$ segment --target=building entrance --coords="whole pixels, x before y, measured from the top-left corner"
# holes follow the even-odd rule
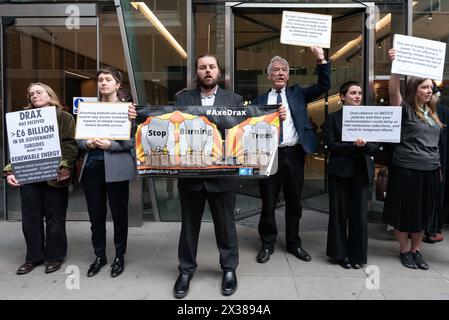
[[[280,33],[283,10],[332,15],[332,26],[331,49],[325,50],[328,60],[332,60],[332,88],[327,94],[308,105],[309,120],[315,130],[319,143],[317,153],[306,156],[305,171],[305,181],[302,195],[305,206],[317,210],[328,211],[328,199],[326,191],[326,152],[323,138],[323,125],[327,113],[336,111],[341,108],[337,92],[342,83],[349,80],[356,80],[365,84],[365,103],[372,99],[372,91],[368,90],[370,82],[368,65],[372,58],[372,48],[366,45],[370,36],[370,30],[366,28],[367,10],[368,4],[364,5],[300,4],[291,5],[281,4],[229,3],[226,7],[226,44],[230,54],[226,58],[226,81],[231,89],[242,95],[247,103],[271,89],[271,83],[267,78],[267,66],[273,56],[278,55],[288,59],[290,66],[290,84],[298,83],[302,86],[312,85],[317,81],[315,61],[308,48],[281,44]],[[240,184],[239,199],[237,207],[241,215],[245,216],[260,212],[261,202],[257,180],[242,180]]]

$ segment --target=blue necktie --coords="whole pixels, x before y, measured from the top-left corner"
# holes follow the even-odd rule
[[[282,101],[281,90],[277,90],[276,92],[277,96],[277,100],[276,103],[278,106],[282,105]],[[283,128],[282,123],[281,121],[280,128],[280,135],[279,144],[281,144],[283,140]]]

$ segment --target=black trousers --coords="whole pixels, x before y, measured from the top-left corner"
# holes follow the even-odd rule
[[[108,200],[114,226],[114,240],[116,256],[120,256],[126,253],[128,230],[128,211],[129,189],[129,180],[109,183],[105,182],[105,174],[104,161],[92,160],[88,159],[83,172],[82,180],[91,224],[92,238],[91,238],[94,250],[96,256],[101,257],[106,256],[106,224],[107,208],[106,203]]]
[[[296,146],[278,148],[278,169],[276,174],[266,179],[261,179],[259,183],[262,202],[262,209],[258,228],[263,248],[272,250],[276,241],[277,233],[278,235],[275,217],[275,206],[282,187],[285,203],[286,242],[287,249],[293,249],[301,247],[301,239],[299,235],[299,223],[302,215],[301,196],[304,179],[304,165],[305,153],[301,145],[294,145]]]
[[[367,211],[369,186],[366,175],[358,166],[353,170],[358,172],[351,177],[347,178],[343,178],[330,175],[328,180],[329,188],[329,207],[330,205],[326,255],[337,261],[347,257],[354,263],[363,264],[367,264],[367,246],[368,242],[367,223]]]
[[[191,191],[183,189],[179,189],[182,215],[182,220],[178,251],[179,266],[178,267],[180,273],[187,274],[193,274],[197,267],[197,251],[201,222],[206,200],[208,201],[213,220],[217,247],[220,254],[219,262],[223,271],[228,271],[235,270],[238,264],[238,242],[236,228],[234,220],[234,211],[236,199],[235,191],[219,192],[209,192],[205,190],[197,191]]]
[[[62,261],[66,256],[67,251],[66,220],[66,215],[68,204],[68,187],[60,188],[55,188],[50,186],[45,182],[40,182],[23,185],[20,189],[22,212],[22,227],[27,247],[26,263],[37,263],[45,260],[50,261]]]

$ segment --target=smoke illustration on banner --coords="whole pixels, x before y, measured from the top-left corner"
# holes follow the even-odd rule
[[[277,106],[252,106],[163,106],[137,107],[138,113],[136,120],[137,127],[135,140],[136,144],[136,157],[139,174],[145,176],[169,176],[173,177],[194,176],[202,177],[209,176],[265,176],[276,173],[277,168],[276,153],[281,127]]]

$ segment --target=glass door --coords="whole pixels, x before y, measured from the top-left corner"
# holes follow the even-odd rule
[[[64,108],[67,112],[72,112],[73,97],[96,97],[97,93],[95,75],[96,77],[98,45],[97,36],[97,18],[80,18],[79,24],[71,28],[66,24],[68,18],[3,17],[3,51],[5,79],[3,100],[5,113],[20,110],[27,105],[26,90],[30,82],[42,82],[49,85],[59,97]],[[70,190],[68,214],[68,219],[75,220],[83,220],[88,218],[81,184],[75,184]],[[6,207],[8,219],[21,219],[20,198],[19,190],[6,187]]]
[[[287,59],[290,65],[290,85],[295,84],[306,86],[313,84],[317,81],[315,61],[313,55],[304,47],[284,45],[280,43],[280,29],[283,10],[298,11],[319,14],[332,15],[332,32],[331,49],[325,50],[328,59],[332,60],[331,90],[325,95],[308,105],[308,112],[309,120],[314,127],[319,141],[319,146],[316,154],[306,156],[305,169],[305,180],[302,194],[304,206],[323,211],[328,211],[328,199],[326,191],[326,169],[327,157],[323,139],[323,126],[326,114],[337,110],[341,107],[337,92],[342,83],[349,80],[358,80],[368,86],[367,75],[364,71],[368,55],[364,45],[365,23],[365,7],[322,7],[310,5],[302,7],[263,6],[254,4],[246,6],[242,4],[241,6],[228,6],[228,22],[231,26],[228,30],[233,32],[227,43],[231,48],[232,55],[226,66],[230,76],[229,80],[235,92],[242,95],[246,103],[251,103],[252,100],[268,91],[271,87],[271,83],[267,77],[267,66],[273,56],[279,55]],[[237,206],[238,210],[237,215],[243,217],[260,212],[261,202],[257,180],[241,180]],[[279,206],[283,201],[281,196]]]

